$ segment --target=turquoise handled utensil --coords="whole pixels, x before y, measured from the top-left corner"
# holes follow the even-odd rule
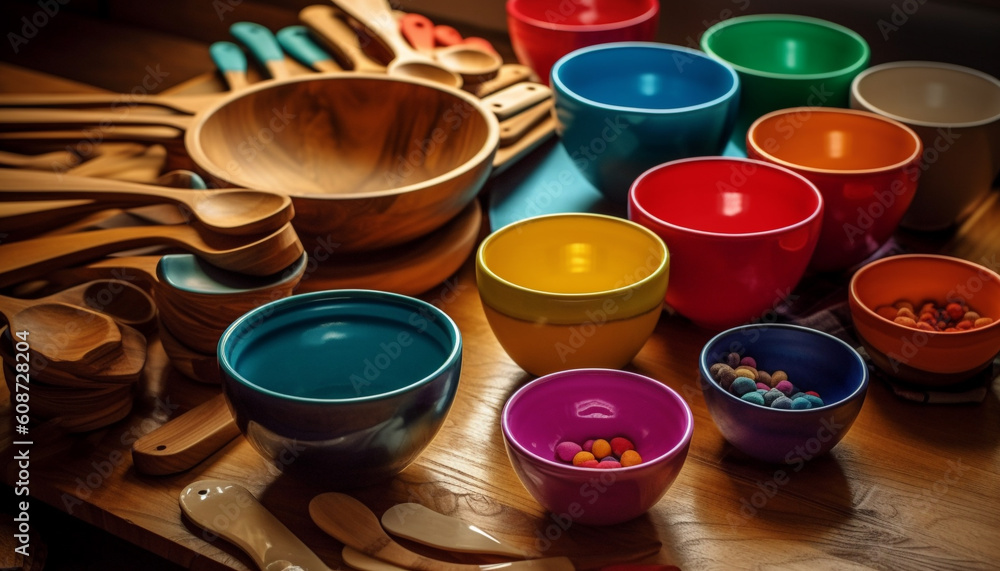
[[[274,35],[267,27],[251,22],[236,22],[230,28],[231,35],[248,48],[253,55],[266,69],[272,78],[278,79],[289,78],[291,74],[286,64],[284,54]]]
[[[277,31],[276,37],[281,48],[295,59],[304,65],[320,72],[342,71],[341,67],[334,62],[330,54],[318,45],[304,25],[292,25]]]
[[[247,61],[244,53],[240,47],[234,43],[226,41],[219,41],[212,44],[209,49],[211,58],[223,76],[230,90],[234,91],[245,88],[249,83],[247,77]]]

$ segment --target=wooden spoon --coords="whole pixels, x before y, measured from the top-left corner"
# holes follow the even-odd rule
[[[66,176],[43,172],[19,171],[10,173],[0,181],[0,198],[7,200],[36,200],[40,197],[69,199],[80,198],[111,203],[115,205],[173,203],[185,207],[207,229],[224,234],[236,235],[255,234],[272,231],[289,222],[294,214],[290,197],[268,192],[238,189],[198,191],[84,177]]]
[[[119,251],[148,246],[176,246],[192,252],[218,267],[252,275],[267,275],[277,273],[295,262],[302,255],[303,247],[290,223],[270,234],[249,236],[242,239],[237,237],[202,233],[190,226],[127,227],[92,231],[60,236],[38,238],[7,244],[0,244],[0,287],[39,277],[53,270],[69,266]]]
[[[222,393],[172,419],[158,428],[144,435],[133,443],[131,452],[134,466],[138,472],[150,475],[167,475],[187,470],[199,463],[237,437],[240,432],[230,412]]]
[[[428,558],[408,550],[391,539],[382,528],[377,517],[361,502],[345,494],[330,492],[315,496],[309,503],[309,513],[314,522],[325,532],[348,546],[374,558],[409,569],[424,571],[485,571],[495,567],[492,565],[475,565],[451,563]],[[505,571],[523,571],[528,569],[554,571],[572,571],[576,568],[567,557],[550,557],[550,558],[503,563]]]
[[[397,23],[386,0],[333,0],[333,4],[374,34],[393,52],[394,57],[387,67],[388,74],[420,78],[459,88],[463,85],[462,77],[433,59],[411,48],[400,33]]]
[[[100,279],[76,285],[33,301],[58,302],[85,308],[106,314],[120,324],[141,329],[151,324],[156,319],[156,305],[147,293],[140,288],[128,282],[117,280]]]
[[[188,485],[180,494],[179,501],[182,512],[195,524],[232,542],[248,554],[262,571],[292,570],[297,569],[312,571],[330,571],[329,567],[271,513],[244,487],[224,480],[201,480]],[[239,506],[235,511],[232,506]]]
[[[442,514],[416,503],[404,503],[392,506],[381,517],[381,525],[392,534],[433,547],[455,552],[492,554],[522,558],[529,558],[535,556],[525,550],[504,542],[490,535],[484,531],[459,519]]]
[[[386,73],[386,68],[366,55],[358,44],[358,36],[350,26],[338,17],[334,7],[326,5],[313,5],[303,8],[299,13],[299,19],[310,29],[317,34],[318,38],[345,63],[354,71],[366,73]]]
[[[4,151],[0,151],[0,165],[11,167],[47,170],[54,170],[63,171],[79,163],[81,159],[79,155],[69,150],[64,150],[32,155],[27,155]]]
[[[0,312],[6,317],[15,343],[22,342],[55,366],[71,372],[88,372],[93,370],[92,365],[109,355],[121,350],[122,334],[115,322],[105,314],[59,302],[40,302],[0,296]]]
[[[185,115],[193,115],[218,101],[224,94],[157,95],[107,94],[100,93],[84,94],[58,94],[42,93],[16,94],[0,94],[0,107],[18,107],[22,108],[45,107],[108,107],[115,109],[127,110],[134,106],[151,106],[165,109]]]

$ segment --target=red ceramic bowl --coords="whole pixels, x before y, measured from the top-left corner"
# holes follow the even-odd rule
[[[851,313],[858,336],[875,365],[891,376],[913,383],[928,386],[946,386],[967,380],[989,366],[1000,351],[1000,275],[985,266],[953,257],[925,254],[910,254],[884,258],[865,265],[855,273],[849,285],[849,301]],[[992,325],[959,332],[923,331],[895,323],[878,315],[876,308],[904,299],[916,304],[932,300],[940,304],[951,298],[963,299],[972,310],[994,319]]]
[[[508,0],[506,4],[508,28],[514,52],[521,63],[532,68],[542,81],[548,84],[551,68],[559,58],[579,48],[604,43],[628,41],[654,41],[656,34],[659,12],[659,0],[596,0],[582,4],[560,0]]]
[[[679,474],[688,453],[694,425],[692,411],[679,394],[659,381],[636,373],[606,369],[576,369],[554,373],[529,382],[512,395],[502,410],[501,427],[508,456],[517,475],[530,494],[556,517],[568,524],[611,525],[632,519],[646,512],[660,500]],[[631,440],[643,461],[635,466],[611,469],[583,468],[559,461],[555,454],[555,446],[565,440],[581,443],[588,439],[609,438],[623,436]]]
[[[823,195],[824,203],[823,227],[810,266],[817,271],[834,271],[846,269],[865,260],[890,238],[914,197],[920,173],[920,159],[923,147],[918,134],[900,122],[873,113],[843,109],[799,107],[771,112],[757,119],[747,132],[747,155],[786,167],[804,176],[815,184]]]
[[[822,224],[823,199],[815,185],[789,169],[761,161],[726,157],[702,157],[668,162],[647,171],[634,182],[630,190],[628,217],[658,234],[671,252],[671,277],[665,300],[678,312],[704,328],[720,330],[754,320],[767,319],[768,313],[785,301],[804,273],[815,248]]]

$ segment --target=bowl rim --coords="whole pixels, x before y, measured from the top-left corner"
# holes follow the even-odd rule
[[[507,288],[526,294],[543,297],[553,301],[567,301],[574,302],[622,294],[657,280],[669,271],[670,252],[663,240],[653,231],[631,220],[604,214],[581,212],[568,212],[539,215],[512,222],[492,232],[481,241],[476,253],[476,266],[498,283]],[[617,288],[579,293],[564,293],[547,291],[530,288],[510,281],[498,275],[486,262],[484,258],[487,247],[501,235],[514,231],[519,227],[544,221],[555,218],[569,219],[578,218],[604,220],[641,233],[650,240],[651,244],[662,247],[662,258],[655,270],[641,279]]]
[[[481,100],[465,91],[421,78],[349,71],[310,73],[283,79],[260,82],[231,93],[195,115],[191,126],[184,135],[184,147],[196,164],[212,176],[227,183],[248,188],[259,187],[253,181],[241,176],[235,176],[227,169],[209,158],[199,140],[207,120],[222,108],[237,100],[251,96],[261,91],[280,88],[296,83],[334,81],[373,81],[410,84],[442,92],[470,104],[484,120],[487,132],[485,144],[469,159],[445,173],[423,181],[404,186],[357,193],[304,193],[286,189],[271,191],[300,200],[345,201],[395,196],[437,187],[444,183],[476,170],[485,164],[492,171],[492,158],[499,146],[499,122],[494,113],[484,107]]]
[[[981,272],[987,274],[1000,285],[1000,274],[987,267],[965,259],[947,255],[933,254],[913,253],[889,256],[867,263],[856,271],[852,276],[848,285],[848,297],[852,307],[856,306],[867,318],[876,320],[904,336],[913,334],[918,331],[926,334],[928,338],[943,337],[943,338],[974,334],[981,334],[993,330],[1000,329],[1000,319],[994,319],[993,323],[979,328],[949,332],[945,331],[929,331],[913,328],[898,324],[880,316],[864,301],[859,296],[857,290],[857,283],[859,279],[863,279],[865,274],[875,268],[889,264],[904,263],[921,260],[935,261],[957,265],[977,274]]]
[[[746,141],[748,147],[771,162],[790,168],[807,172],[838,175],[862,175],[883,173],[903,168],[920,160],[923,152],[923,144],[918,134],[900,121],[870,111],[864,110],[823,107],[800,106],[776,110],[761,116],[754,121],[747,130]],[[914,144],[914,150],[908,157],[893,164],[880,167],[864,169],[841,169],[819,168],[791,162],[780,158],[761,148],[754,136],[759,126],[772,118],[801,112],[804,110],[810,113],[821,113],[860,116],[895,127],[907,135]]]
[[[543,21],[529,16],[519,9],[519,0],[507,0],[505,9],[508,16],[519,22],[531,25],[535,27],[554,31],[573,32],[596,32],[620,29],[638,25],[653,18],[659,13],[660,7],[658,0],[644,0],[648,7],[641,13],[625,20],[596,24],[563,24]]]
[[[737,326],[718,333],[705,343],[699,353],[699,371],[701,375],[700,383],[704,394],[706,385],[711,387],[714,391],[724,395],[728,398],[743,405],[756,407],[761,410],[761,414],[806,414],[829,410],[848,402],[865,394],[870,383],[870,372],[867,363],[857,350],[843,340],[823,331],[799,325],[784,323],[755,323]],[[713,363],[708,363],[708,348],[724,337],[739,332],[752,329],[784,329],[808,335],[814,335],[827,338],[846,350],[851,359],[855,360],[862,372],[862,379],[856,388],[847,396],[837,401],[828,403],[824,402],[824,406],[805,409],[777,409],[758,405],[745,401],[726,390],[712,378],[709,369]]]
[[[592,368],[582,368],[558,371],[541,376],[523,385],[509,397],[502,408],[500,422],[503,439],[521,454],[539,461],[545,465],[573,472],[586,473],[602,472],[608,469],[584,467],[568,464],[545,458],[527,449],[516,439],[512,437],[509,421],[509,413],[511,406],[525,394],[541,384],[563,381],[563,377],[604,375],[629,378],[671,396],[679,404],[684,416],[684,432],[675,445],[661,455],[648,459],[644,457],[642,463],[628,467],[614,468],[615,473],[625,473],[642,471],[675,458],[691,441],[695,424],[692,410],[686,400],[675,390],[666,384],[646,375],[618,369]]]
[[[990,117],[978,121],[956,122],[949,122],[927,121],[912,119],[893,113],[873,104],[860,93],[862,82],[870,76],[880,73],[902,68],[927,68],[942,69],[974,76],[992,84],[1000,92],[1000,79],[974,68],[943,62],[919,60],[903,60],[884,63],[865,69],[852,80],[850,93],[852,98],[865,109],[905,124],[933,128],[968,128],[986,125],[1000,120],[1000,112]]]
[[[269,302],[250,311],[235,320],[221,335],[216,354],[224,386],[229,383],[224,379],[229,379],[253,391],[274,398],[300,403],[323,404],[347,404],[372,402],[394,397],[431,383],[448,369],[460,363],[463,346],[461,333],[456,323],[444,312],[435,306],[420,299],[384,291],[357,289],[326,290],[294,295]],[[227,349],[251,336],[255,326],[251,326],[250,333],[241,333],[244,324],[259,318],[266,319],[278,311],[319,301],[336,299],[369,300],[412,308],[415,313],[428,312],[435,318],[427,320],[438,324],[452,341],[451,351],[433,372],[404,386],[374,395],[348,398],[315,398],[284,394],[258,385],[238,372],[229,359]]]
[[[718,22],[707,29],[702,36],[699,44],[702,50],[711,56],[730,63],[737,71],[755,76],[776,79],[787,79],[809,81],[820,79],[826,79],[852,73],[866,66],[871,56],[871,50],[866,40],[857,32],[845,26],[823,19],[813,17],[790,14],[756,14],[737,16]],[[756,23],[761,21],[774,22],[791,22],[809,24],[838,32],[854,41],[858,45],[862,47],[862,53],[856,61],[842,68],[826,72],[809,74],[796,74],[764,71],[732,63],[712,49],[709,43],[715,35],[727,28],[739,25]]]
[[[707,237],[731,239],[749,239],[776,235],[808,226],[818,220],[822,221],[825,201],[817,186],[802,175],[784,166],[757,159],[738,157],[716,156],[704,156],[679,159],[657,165],[642,173],[632,184],[629,190],[629,200],[628,204],[631,218],[631,209],[635,208],[658,225],[677,231]],[[778,228],[756,232],[740,233],[728,233],[707,231],[687,227],[668,222],[653,214],[635,198],[635,192],[641,182],[658,170],[670,168],[676,165],[691,162],[723,162],[750,163],[767,168],[777,170],[794,177],[805,183],[807,188],[811,189],[816,199],[816,207],[809,216],[795,223]]]
[[[721,105],[733,100],[740,90],[740,81],[735,69],[726,61],[708,56],[705,52],[683,46],[654,42],[626,41],[597,44],[576,49],[559,58],[552,66],[550,74],[552,87],[555,93],[603,110],[652,115],[669,115],[687,113]],[[722,94],[708,101],[682,107],[660,108],[627,106],[605,103],[585,97],[566,85],[560,75],[560,71],[569,61],[593,52],[609,52],[624,49],[641,49],[659,52],[676,53],[685,53],[712,65],[716,65],[728,73],[731,80],[729,88]]]

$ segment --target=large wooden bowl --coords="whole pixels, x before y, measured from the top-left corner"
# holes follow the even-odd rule
[[[311,239],[338,252],[369,250],[399,244],[431,232],[458,214],[474,199],[490,173],[499,138],[499,125],[493,114],[468,93],[422,80],[352,73],[330,73],[262,83],[223,100],[201,113],[186,135],[185,144],[193,160],[209,175],[229,185],[267,190],[290,195],[296,212],[293,223],[309,249]]]

